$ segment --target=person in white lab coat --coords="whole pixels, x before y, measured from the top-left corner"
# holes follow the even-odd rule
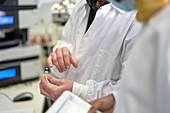
[[[119,82],[121,77],[120,74],[124,64],[127,60],[130,54],[130,51],[138,33],[141,29],[142,25],[137,22],[135,18],[136,14],[136,11],[126,12],[110,4],[105,5],[99,8],[96,13],[94,20],[87,30],[88,17],[90,10],[89,6],[85,0],[80,0],[77,4],[70,18],[67,23],[63,32],[62,39],[64,42],[58,44],[54,47],[53,52],[49,57],[47,62],[48,62],[49,67],[52,67],[52,72],[59,77],[60,73],[58,72],[63,72],[61,76],[65,79],[57,79],[49,75],[48,80],[57,87],[52,86],[46,81],[44,75],[42,78],[40,84],[40,92],[51,99],[55,100],[61,95],[63,91],[67,90],[71,91],[86,101],[90,101],[107,95],[114,90],[115,96],[119,87]],[[69,65],[73,64],[73,66]]]
[[[170,113],[170,82],[170,14],[170,0],[136,0],[137,4],[138,11],[137,18],[139,21],[146,22],[142,31],[139,35],[139,37],[134,45],[134,49],[132,50],[132,54],[127,62],[123,71],[123,75],[122,82],[120,86],[120,90],[118,96],[114,99],[112,95],[90,102],[93,106],[90,113],[93,113],[96,109],[105,110],[113,109],[112,108],[116,99],[115,113]],[[129,3],[129,0],[124,0]]]

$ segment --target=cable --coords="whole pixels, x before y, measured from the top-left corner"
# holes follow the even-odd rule
[[[13,102],[13,101],[8,95],[4,93],[0,93],[2,95],[6,96],[9,100]]]

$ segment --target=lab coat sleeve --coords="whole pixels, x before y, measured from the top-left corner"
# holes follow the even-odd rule
[[[85,85],[74,82],[72,92],[77,95],[83,99],[87,101],[91,101],[102,97],[107,95],[111,94],[111,91],[116,90],[118,90],[119,86],[119,83],[114,82],[111,80],[106,80],[98,83],[94,80],[88,80]],[[117,92],[113,93],[116,94],[116,93]]]
[[[87,101],[91,101],[95,99],[100,98],[107,95],[112,94],[117,98],[117,96],[121,80],[121,76],[120,76],[121,71],[126,63],[130,55],[131,50],[135,40],[142,27],[142,24],[137,22],[136,20],[135,20],[130,27],[123,44],[122,51],[122,64],[119,75],[118,74],[119,78],[117,81],[112,79],[112,77],[110,80],[106,80],[98,82],[97,82],[94,80],[88,80],[85,85],[80,84],[76,83],[74,83],[72,92],[77,95],[86,100]],[[98,75],[101,76],[107,76],[105,75]],[[116,76],[118,75],[114,75],[112,76]]]

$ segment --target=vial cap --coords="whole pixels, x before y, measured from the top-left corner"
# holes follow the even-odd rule
[[[45,71],[48,71],[50,69],[46,68],[45,67]]]

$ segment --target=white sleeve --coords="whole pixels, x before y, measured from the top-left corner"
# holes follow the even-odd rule
[[[105,96],[109,95],[114,90],[114,93],[115,95],[119,87],[119,82],[115,82],[110,80],[106,80],[98,83],[96,81],[92,80],[88,80],[85,85],[76,83],[74,81],[72,92],[77,95],[83,99],[87,101],[91,101],[99,98]]]

